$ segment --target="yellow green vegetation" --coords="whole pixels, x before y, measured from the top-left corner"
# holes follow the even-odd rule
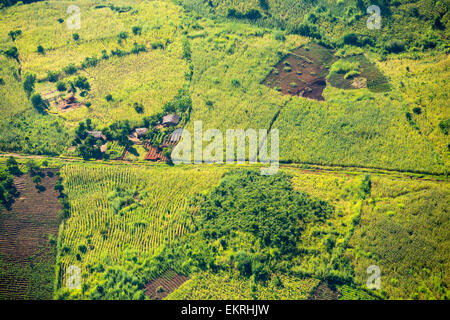
[[[207,189],[217,183],[224,171],[210,168],[170,168],[158,166],[146,168],[135,167],[69,164],[61,169],[61,176],[64,181],[65,192],[70,200],[70,217],[61,224],[60,233],[58,265],[59,273],[59,285],[65,288],[66,278],[65,271],[69,265],[78,265],[83,272],[87,272],[89,266],[100,264],[120,265],[122,260],[126,260],[126,253],[135,253],[139,259],[153,254],[164,244],[169,244],[184,234],[189,221],[183,213],[190,197]]]
[[[351,259],[354,267],[356,279],[363,284],[368,278],[366,270],[369,265],[379,265],[381,272],[381,287],[388,297],[395,299],[449,299],[450,269],[450,241],[448,235],[450,224],[448,209],[448,205],[450,201],[449,183],[417,180],[413,181],[392,179],[387,177],[373,177],[371,197],[364,203],[361,218],[361,222],[349,244],[349,249],[344,254]]]

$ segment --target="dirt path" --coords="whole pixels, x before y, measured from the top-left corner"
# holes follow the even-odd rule
[[[390,175],[405,179],[414,179],[424,181],[445,182],[449,182],[449,177],[445,174],[438,174],[423,172],[403,171],[381,168],[343,166],[335,165],[323,165],[311,163],[301,163],[293,162],[291,163],[281,163],[279,168],[292,168],[307,173],[341,173],[360,174],[383,175]],[[33,155],[27,155],[12,153],[1,153],[0,157],[7,157],[12,156],[19,159],[50,159],[63,162],[73,162],[84,163],[88,162],[101,163],[105,165],[110,165],[123,164],[141,166],[147,166],[162,165],[149,162],[142,163],[124,160],[110,160],[106,161],[100,160],[84,160],[80,158],[53,157],[49,156]]]

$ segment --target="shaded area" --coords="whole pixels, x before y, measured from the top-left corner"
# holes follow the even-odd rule
[[[365,87],[374,92],[385,92],[391,90],[387,77],[378,69],[376,65],[368,60],[363,54],[352,56],[341,59],[343,61],[351,63],[355,63],[359,65],[359,74],[354,77],[346,77],[346,73],[332,73],[328,78],[329,83],[336,88],[345,89],[356,89]]]

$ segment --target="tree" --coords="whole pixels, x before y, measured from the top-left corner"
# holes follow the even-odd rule
[[[61,81],[58,81],[56,85],[58,91],[62,92],[67,90],[67,88],[65,82]]]
[[[23,85],[23,87],[29,97],[33,91],[36,78],[36,75],[35,75],[31,73],[26,73]]]
[[[11,31],[7,34],[10,36],[12,41],[14,42],[18,36],[19,36],[23,33],[22,32],[21,30],[13,30],[15,31]]]
[[[14,46],[4,51],[4,53],[7,57],[12,58],[16,60],[18,60],[19,53],[17,47]]]
[[[37,48],[37,52],[41,54],[44,54],[45,52],[45,51],[42,45],[39,45]]]
[[[17,162],[14,157],[10,156],[7,160],[6,164],[9,172],[14,175],[19,175],[22,173],[19,167]]]
[[[31,97],[30,99],[34,107],[38,112],[43,113],[44,113],[46,108],[46,104],[39,93],[34,93]]]

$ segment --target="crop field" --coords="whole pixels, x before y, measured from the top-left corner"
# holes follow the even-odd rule
[[[450,279],[449,270],[449,244],[448,233],[450,226],[448,210],[450,199],[449,187],[448,182],[414,181],[397,181],[384,177],[372,178],[372,192],[371,197],[363,207],[360,227],[356,229],[355,235],[351,240],[346,255],[350,256],[355,269],[355,276],[362,281],[366,278],[366,268],[372,264],[379,265],[383,271],[382,287],[391,298],[398,299],[447,299],[449,292],[448,287]]]
[[[58,192],[53,189],[57,177],[54,170],[42,171],[44,177],[39,184],[43,190],[38,190],[35,186],[30,175],[26,174],[15,178],[14,183],[18,193],[10,209],[1,208],[0,223],[0,263],[1,267],[0,280],[0,299],[51,299],[53,295],[54,264],[56,257],[56,243],[59,222],[58,213],[61,208],[58,198]]]
[[[60,284],[65,284],[65,269],[71,265],[79,265],[83,272],[89,265],[113,263],[120,263],[125,257],[126,252],[134,252],[140,258],[154,254],[164,244],[168,244],[184,234],[189,221],[184,214],[189,197],[216,184],[224,171],[205,168],[200,169],[174,169],[161,167],[149,168],[129,168],[117,166],[69,165],[62,168],[61,176],[64,180],[65,190],[70,200],[70,218],[63,223],[60,230],[60,247],[59,264],[61,275]],[[83,244],[87,250],[79,251]]]
[[[449,56],[450,7],[448,1],[428,0],[206,0],[53,0],[34,1],[0,0],[0,299],[139,300],[240,299],[295,300],[450,299],[449,184],[450,153]],[[270,151],[278,151],[277,173],[265,175],[260,169],[268,164],[256,163],[230,164],[227,135],[240,129],[258,132],[257,160],[264,160],[263,140]],[[195,162],[180,164],[174,155],[179,146],[197,146],[201,142],[204,162],[199,164],[194,147]],[[375,265],[381,272],[380,288],[369,288],[369,269]],[[216,162],[209,164],[205,155],[213,149]],[[246,146],[244,159],[249,161],[253,150]],[[193,131],[201,123],[201,141]],[[381,13],[366,11],[374,5]],[[188,129],[191,139],[181,133]],[[260,139],[265,129],[269,137]]]

